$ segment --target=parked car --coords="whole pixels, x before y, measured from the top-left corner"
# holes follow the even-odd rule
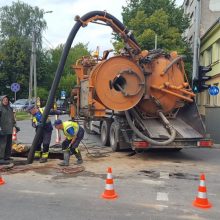
[[[22,111],[26,110],[26,109],[29,105],[29,100],[27,99],[20,99],[16,100],[12,105],[11,103],[11,106],[15,111]],[[31,104],[34,104],[34,101],[31,101]]]

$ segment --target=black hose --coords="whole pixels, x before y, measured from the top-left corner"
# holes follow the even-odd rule
[[[95,15],[104,16],[109,19],[113,20],[114,23],[122,30],[127,34],[129,31],[125,29],[124,25],[116,18],[110,14],[106,12],[100,11],[93,11],[86,14],[79,19],[77,20],[70,33],[64,47],[55,75],[47,101],[44,112],[43,111],[42,121],[42,125],[45,125],[48,116],[51,108],[53,104],[53,101],[55,97],[55,93],[59,84],[60,79],[64,68],[67,57],[73,41],[77,33],[81,26],[83,26],[83,21],[85,21],[95,16]],[[42,126],[38,128],[32,143],[28,156],[27,161],[29,164],[33,162],[35,150],[36,145],[37,146],[38,142],[42,135],[43,131],[43,126]],[[138,45],[132,34],[128,36],[133,42],[134,42]]]
[[[166,126],[170,131],[171,134],[168,140],[162,141],[157,141],[150,138],[146,136],[136,128],[136,127],[133,123],[131,119],[130,115],[128,111],[125,111],[125,114],[129,125],[139,138],[140,138],[152,144],[156,145],[163,146],[167,145],[171,143],[175,140],[176,135],[176,131],[171,125],[164,115],[163,116],[162,112],[159,112],[159,115],[163,121],[166,125]]]

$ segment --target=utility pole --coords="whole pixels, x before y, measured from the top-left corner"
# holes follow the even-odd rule
[[[200,50],[200,28],[201,10],[201,2],[200,0],[196,0],[196,4],[195,9],[196,7],[195,14],[195,24],[194,33],[193,50],[193,67],[192,82],[193,84],[193,80],[194,80],[198,78],[198,68],[199,64]]]
[[[37,81],[36,66],[36,44],[35,31],[33,34],[34,47],[33,50],[33,66],[34,82],[34,96],[35,106],[37,106]]]
[[[37,106],[37,80],[36,63],[36,31],[35,31],[37,27],[34,27],[32,33],[32,47],[31,51],[30,68],[29,85],[29,105],[31,105],[32,98],[33,96],[33,83],[34,85],[34,96],[35,106]],[[42,14],[52,13],[54,11],[47,11]],[[33,82],[34,80],[34,84]]]
[[[157,33],[155,36],[155,51],[157,48]]]
[[[33,89],[33,68],[34,64],[33,60],[34,54],[34,37],[35,39],[34,35],[34,31],[32,34],[32,43],[31,52],[30,67],[29,83],[29,105],[31,105],[32,96],[33,94],[32,95]]]

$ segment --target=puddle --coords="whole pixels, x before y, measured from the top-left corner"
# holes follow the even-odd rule
[[[191,174],[187,173],[175,172],[171,172],[170,174],[169,172],[169,177],[172,178],[180,179],[193,180],[198,180],[200,179],[199,175]],[[151,178],[158,179],[156,178],[160,178],[160,172],[161,172],[163,171],[158,172],[160,171],[148,170],[141,170],[140,172],[145,174],[145,176],[147,176]]]
[[[139,172],[146,174],[144,175],[152,178],[159,178],[160,176],[160,172],[155,171],[151,170],[142,170]]]
[[[199,175],[184,173],[176,172],[178,173],[171,173],[168,175],[172,178],[182,179],[193,180],[199,180],[200,179]]]

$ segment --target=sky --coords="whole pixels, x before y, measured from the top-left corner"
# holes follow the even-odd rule
[[[122,21],[122,17],[121,14],[122,10],[122,6],[126,6],[126,0],[33,0],[20,0],[32,6],[37,6],[45,11],[54,11],[51,13],[46,13],[44,17],[47,23],[47,28],[43,35],[43,47],[48,48],[54,48],[61,44],[65,43],[70,32],[72,28],[75,23],[74,18],[77,15],[82,16],[88,12],[97,10],[106,11],[111,14],[119,20]],[[112,39],[112,32],[111,28],[102,25],[92,24],[91,23],[86,27],[80,29],[74,40],[73,45],[81,42],[85,44],[88,43],[88,50],[94,51],[98,45],[101,51],[113,48],[111,43]],[[0,7],[7,5],[11,5],[14,0],[0,0]],[[176,0],[177,5],[181,5],[184,0]]]

